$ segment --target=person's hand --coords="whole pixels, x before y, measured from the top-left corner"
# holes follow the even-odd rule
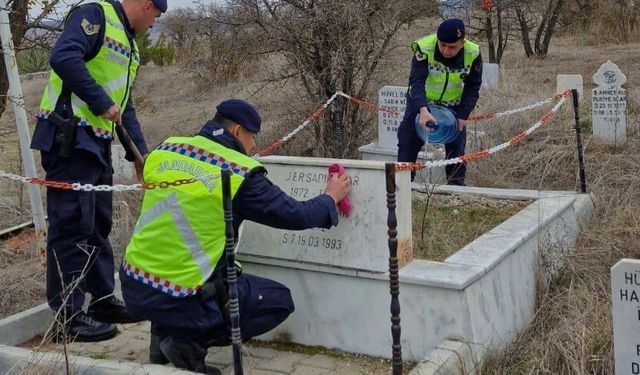
[[[419,123],[425,132],[429,132],[428,131],[426,124],[431,121],[434,125],[438,123],[437,122],[433,115],[428,111],[427,107],[421,107],[420,110],[420,114]]]
[[[122,117],[121,108],[116,104],[114,104],[105,112],[100,116],[118,124],[122,124]]]
[[[143,155],[143,162],[141,162],[138,159],[134,160],[134,165],[136,176],[137,181],[141,183],[143,182],[143,170],[144,164],[142,163],[147,159],[148,154],[144,154],[146,155]]]
[[[329,180],[323,193],[329,195],[334,201],[336,205],[341,201],[348,195],[351,190],[351,182],[348,176],[345,174],[341,176],[335,175]]]
[[[460,119],[458,119],[459,130],[462,131],[463,131],[465,127],[468,120]]]

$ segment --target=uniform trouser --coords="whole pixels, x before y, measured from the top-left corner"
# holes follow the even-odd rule
[[[418,135],[415,129],[415,118],[418,114],[420,110],[411,110],[408,106],[398,131],[398,162],[408,162],[415,163],[418,155],[425,143]],[[466,163],[458,163],[460,164],[448,165],[445,167],[445,171],[448,185],[464,185],[466,170]],[[454,141],[445,145],[445,158],[448,159],[465,155],[466,141],[466,127]],[[416,172],[412,170],[412,182],[415,177]]]
[[[85,291],[91,294],[95,299],[111,294],[114,288],[114,267],[113,252],[108,238],[112,225],[112,192],[84,192],[47,188],[48,235],[47,240],[47,296],[50,308],[57,309],[64,305],[73,312],[79,310],[83,304]],[[42,163],[47,179],[57,181],[112,185],[112,167],[103,165],[94,154],[81,150],[75,150],[69,158],[59,157],[56,152],[41,152]]]
[[[197,295],[180,299],[170,296],[126,275],[120,268],[120,278],[124,300],[130,312],[138,314],[151,321],[156,328],[172,337],[176,341],[194,341],[205,347],[230,344],[230,323],[226,320],[214,298],[202,301]],[[245,341],[271,330],[285,320],[294,310],[294,306],[289,288],[275,281],[244,273],[238,277],[237,287],[240,311],[240,324],[242,339]]]

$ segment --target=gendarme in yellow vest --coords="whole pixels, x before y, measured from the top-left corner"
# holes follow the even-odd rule
[[[203,136],[189,137],[173,137],[166,140],[150,153],[145,163],[143,175],[146,183],[196,178],[197,182],[169,188],[148,190],[144,194],[141,213],[126,251],[123,267],[127,275],[141,282],[175,297],[180,298],[196,294],[199,288],[212,274],[224,251],[225,241],[225,225],[222,201],[221,168],[231,168],[231,192],[233,198],[249,172],[257,168],[263,168],[259,162],[241,153],[223,146]]]
[[[464,68],[452,69],[435,60],[435,51],[438,42],[436,33],[417,40],[412,43],[412,49],[415,53],[419,51],[428,58],[429,72],[425,87],[427,100],[431,103],[447,106],[454,106],[460,104],[464,86],[464,78],[469,74],[474,60],[478,57],[480,53],[478,45],[465,39],[464,46]]]
[[[102,7],[105,17],[103,42],[99,52],[96,57],[86,63],[86,67],[96,83],[102,87],[114,103],[124,108],[129,98],[131,86],[135,80],[140,61],[137,46],[134,40],[129,41],[124,26],[120,20],[117,13],[112,4],[105,1],[97,2]],[[74,115],[80,118],[79,127],[91,127],[98,138],[111,139],[113,131],[113,123],[91,112],[88,105],[75,94],[71,92],[71,104]],[[54,111],[63,87],[63,83],[60,77],[52,70],[50,74],[49,82],[42,97],[38,117],[45,119]]]

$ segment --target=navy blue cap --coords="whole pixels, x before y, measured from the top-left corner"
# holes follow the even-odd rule
[[[226,118],[241,125],[247,130],[254,133],[260,133],[261,120],[260,116],[255,108],[246,101],[237,99],[230,99],[222,102],[216,107],[217,113]]]
[[[465,27],[464,22],[460,19],[456,18],[452,18],[444,21],[440,24],[437,30],[437,37],[439,41],[446,43],[454,43],[465,36]]]
[[[167,0],[152,0],[152,1],[157,8],[163,13],[165,13],[167,10]]]

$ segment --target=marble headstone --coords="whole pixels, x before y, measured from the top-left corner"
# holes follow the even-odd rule
[[[592,99],[592,113],[593,133],[595,137],[600,140],[617,144],[626,142],[626,110],[627,102],[626,91],[622,86],[626,81],[626,77],[620,70],[616,64],[609,61],[600,67],[598,71],[593,77],[593,81],[598,87],[593,90]]]
[[[133,230],[132,226],[133,220],[130,208],[125,201],[113,201],[113,212],[112,217],[113,223],[111,232],[109,236],[109,239],[115,252],[122,252],[126,247],[130,239]]]
[[[397,132],[403,117],[406,106],[406,101],[407,87],[395,86],[385,86],[379,90],[378,107],[395,112],[393,113],[383,111],[379,111],[378,116],[378,147],[388,149],[396,149],[397,145]]]
[[[622,259],[611,268],[612,303],[615,363],[615,375],[640,374],[640,260],[632,259]]]
[[[125,159],[125,151],[123,146],[118,144],[113,144],[111,152],[113,170],[114,170],[113,178],[115,183],[134,183],[136,178],[135,175],[134,164]]]
[[[499,65],[494,63],[483,63],[482,83],[482,87],[489,89],[497,89],[499,81]]]
[[[561,74],[557,76],[557,88],[556,93],[559,94],[565,92],[566,90],[577,89],[578,93],[579,102],[582,102],[583,98],[583,79],[582,75],[574,74]]]
[[[329,229],[313,229],[300,231],[290,230],[280,230],[247,221],[245,222],[237,249],[239,253],[258,257],[291,260],[307,263],[378,272],[386,272],[388,268],[387,212],[384,162],[270,156],[260,159],[268,171],[268,176],[271,181],[292,197],[301,201],[309,200],[322,193],[326,185],[328,176],[328,167],[335,162],[341,163],[345,168],[352,181],[352,188],[349,198],[353,206],[351,217],[341,217],[338,225]],[[412,259],[411,189],[409,171],[403,171],[396,174],[397,188],[396,207],[398,239],[398,258],[401,266],[409,263]]]

